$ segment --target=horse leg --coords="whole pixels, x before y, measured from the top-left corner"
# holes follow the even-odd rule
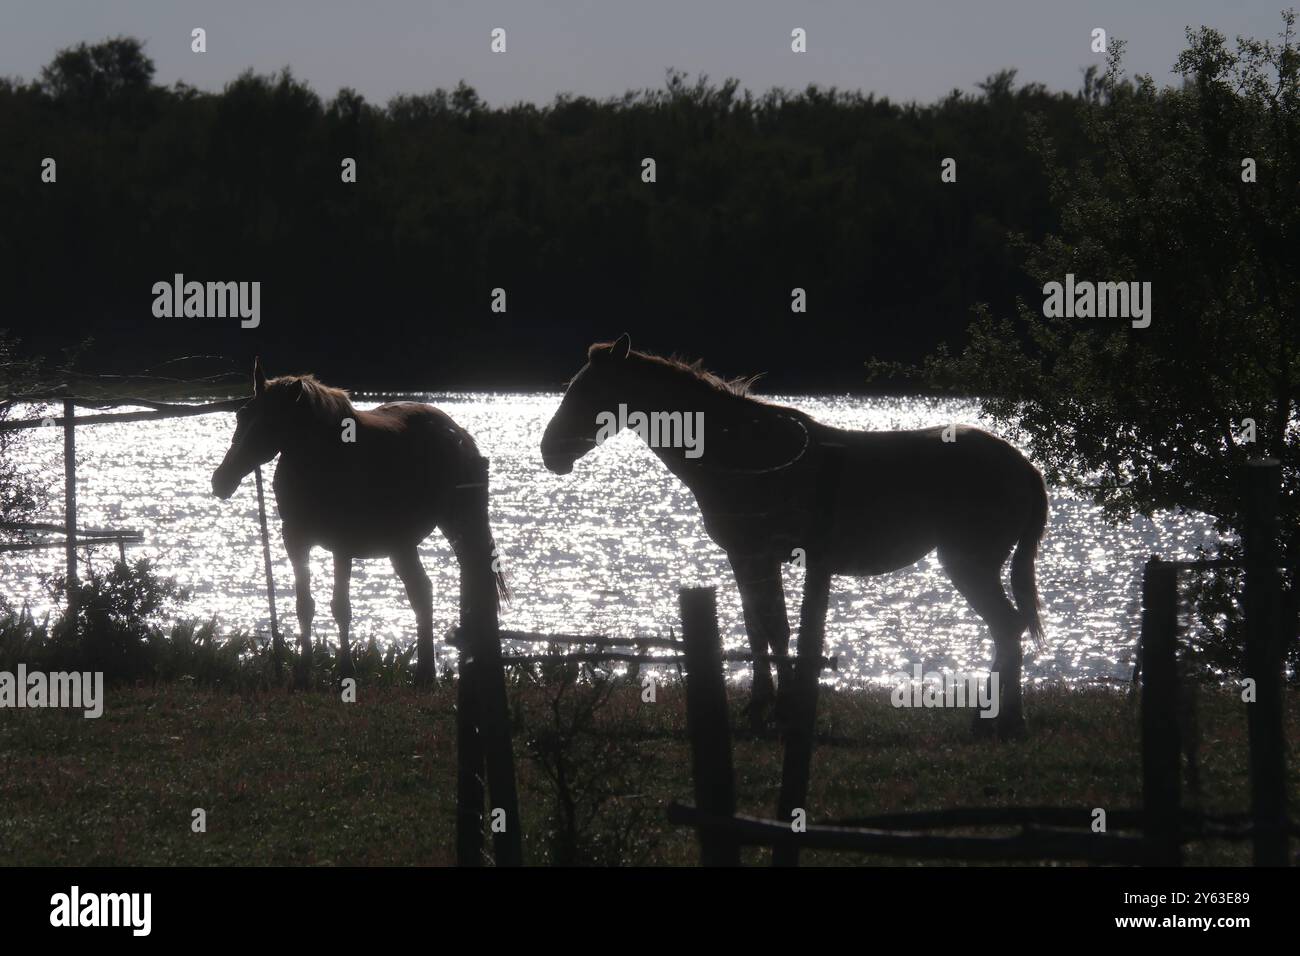
[[[990,738],[995,736],[997,732],[997,719],[982,718],[980,711],[976,709],[971,722],[972,731],[974,736],[984,738]],[[993,692],[992,675],[996,673],[1000,675],[1002,671],[1002,646],[995,638],[993,656],[990,671],[990,675],[985,681],[985,687],[986,699],[993,701]],[[999,709],[1002,704],[999,698]]]
[[[417,657],[416,686],[429,686],[435,677],[432,620],[432,584],[420,561],[417,549],[412,547],[393,554],[391,560],[395,571],[403,583],[417,620]]]
[[[297,621],[299,625],[298,641],[300,652],[300,658],[295,677],[297,687],[304,690],[309,686],[312,660],[311,627],[315,611],[315,603],[311,595],[309,560],[310,546],[299,542],[286,539],[285,543],[294,574]]]
[[[340,678],[351,678],[355,676],[350,647],[350,622],[352,618],[350,602],[350,580],[352,560],[350,556],[336,553],[334,557],[334,587],[331,605],[332,614],[338,626],[340,638],[339,674]]]
[[[767,711],[775,696],[768,651],[783,655],[788,652],[790,633],[779,561],[763,558],[729,555],[740,593],[747,636],[754,657],[751,706],[749,710],[752,729],[759,730],[764,725]],[[792,671],[787,660],[778,664],[779,678],[782,686],[791,679]]]
[[[979,559],[947,554],[940,550],[940,560],[955,586],[989,627],[995,648],[989,687],[992,691],[992,674],[996,674],[1000,685],[996,726],[999,736],[1005,738],[1023,735],[1024,729],[1021,683],[1022,653],[1021,638],[1028,624],[1006,595],[1001,579],[1001,559]],[[987,730],[983,725],[994,721],[977,716],[974,721],[981,731]]]

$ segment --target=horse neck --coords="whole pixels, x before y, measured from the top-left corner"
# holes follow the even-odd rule
[[[690,458],[685,447],[651,447],[652,452],[700,499],[730,493],[733,478],[783,472],[790,476],[803,473],[817,461],[817,448],[825,438],[824,429],[798,410],[727,392],[693,378],[674,382],[672,376],[664,376],[655,386],[638,391],[628,409],[648,412],[659,410],[702,413],[702,420],[696,421],[695,438],[700,455]],[[765,425],[759,433],[785,434],[790,442],[769,447],[768,438],[756,442],[752,437],[757,423]]]
[[[358,430],[361,426],[354,407],[337,415],[325,410],[306,411],[288,426],[281,452],[282,457],[320,459],[342,451],[343,419],[350,416]]]
[[[648,420],[656,413],[680,413],[682,430],[690,427],[697,446],[704,450],[704,428],[722,428],[735,411],[741,400],[687,374],[665,370],[648,375],[632,389],[627,403],[629,415],[635,411],[646,415]],[[690,487],[700,478],[699,458],[688,457],[689,449],[681,445],[652,444],[648,442],[651,450],[670,471]]]

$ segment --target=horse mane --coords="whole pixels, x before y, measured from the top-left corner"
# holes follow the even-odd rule
[[[726,378],[704,368],[702,359],[687,360],[675,354],[667,357],[631,350],[629,356],[655,367],[684,375],[719,392],[736,397],[757,400],[751,393],[753,386],[761,377],[763,373]],[[614,342],[595,343],[588,350],[589,361],[597,353],[611,351]]]
[[[343,389],[326,385],[310,374],[298,376],[283,376],[267,381],[267,392],[288,388],[295,383],[301,383],[302,388],[301,397],[297,400],[304,403],[313,417],[334,420],[355,414],[355,410],[350,400],[349,394]]]

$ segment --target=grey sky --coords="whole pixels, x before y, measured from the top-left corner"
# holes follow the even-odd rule
[[[735,77],[755,91],[777,86],[798,89],[810,83],[876,92],[896,99],[930,101],[955,87],[967,90],[1000,67],[1017,67],[1021,82],[1038,81],[1054,89],[1075,90],[1084,66],[1102,59],[1089,51],[1090,30],[1097,26],[1128,42],[1128,67],[1166,81],[1188,25],[1213,25],[1227,34],[1274,38],[1285,0],[815,0],[802,2],[774,0],[215,0],[0,0],[0,74],[33,78],[59,48],[121,34],[143,38],[163,84],[181,80],[215,91],[246,67],[268,73],[287,65],[326,98],[348,85],[380,104],[392,95],[452,87],[463,77],[492,105],[522,100],[545,102],[561,91],[605,97],[630,89],[661,86],[669,66],[719,79]],[[790,30],[806,28],[810,50],[801,56],[790,52]],[[208,53],[190,52],[190,30],[198,25],[208,30]],[[508,53],[489,52],[489,31],[496,26],[507,30]]]

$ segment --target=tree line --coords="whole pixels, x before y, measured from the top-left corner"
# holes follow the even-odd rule
[[[397,96],[381,107],[344,88],[327,100],[285,70],[275,75],[241,74],[217,94],[158,82],[140,41],[123,37],[60,51],[36,79],[0,79],[0,273],[5,291],[2,320],[37,350],[48,352],[94,337],[81,362],[118,372],[180,355],[216,355],[238,366],[259,351],[274,371],[313,370],[346,384],[385,387],[556,386],[576,369],[586,343],[630,331],[639,347],[699,357],[729,373],[768,372],[770,387],[822,390],[864,387],[864,358],[914,360],[964,332],[972,302],[1005,304],[1032,290],[1006,240],[1012,234],[1040,237],[1058,225],[1045,170],[1031,146],[1036,123],[1074,163],[1093,155],[1078,109],[1094,92],[1091,72],[1076,94],[1017,84],[1011,69],[927,106],[818,87],[752,93],[735,83],[669,72],[664,86],[601,100],[561,95],[548,104],[488,108],[471,87]],[[200,281],[261,281],[263,322],[253,331],[228,320],[153,317],[151,287],[178,274]],[[807,313],[791,312],[794,288],[806,290]],[[956,160],[956,182],[941,182],[943,159]],[[56,160],[56,182],[41,181],[46,158]],[[356,162],[356,183],[342,182],[347,158]],[[644,159],[655,159],[655,182],[642,179]],[[490,308],[497,288],[505,290],[505,312]]]

